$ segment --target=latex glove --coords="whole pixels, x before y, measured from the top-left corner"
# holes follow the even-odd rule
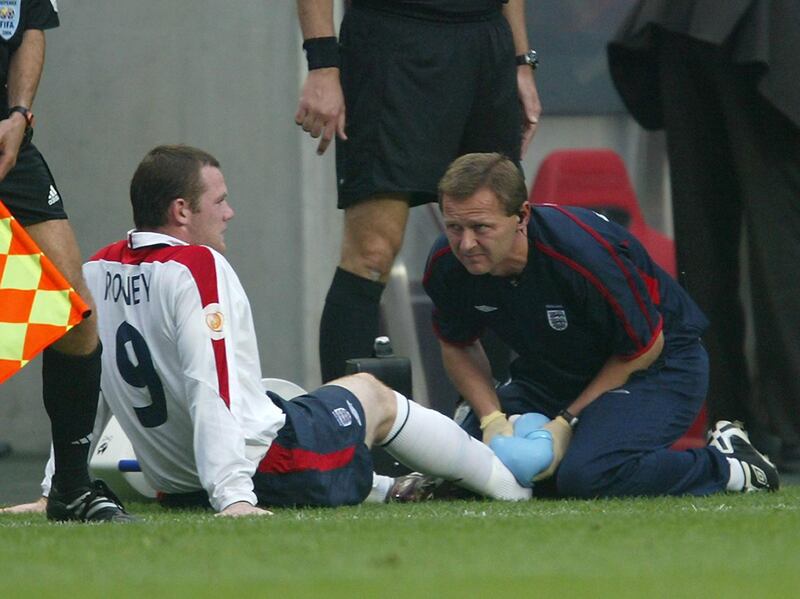
[[[480,419],[480,426],[482,433],[483,441],[487,446],[496,435],[513,436],[513,427],[506,417],[506,415],[498,410],[495,411],[485,416]]]
[[[551,433],[553,446],[553,459],[549,467],[534,477],[533,481],[538,481],[546,479],[552,476],[563,458],[566,452],[572,437],[572,428],[566,420],[562,416],[558,416],[540,428]]]

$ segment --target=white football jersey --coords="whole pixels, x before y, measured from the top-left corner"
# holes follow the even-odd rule
[[[100,337],[103,344],[101,391],[134,448],[144,476],[155,490],[168,493],[185,493],[204,488],[217,511],[236,501],[256,502],[251,477],[285,420],[283,412],[269,400],[262,389],[258,350],[249,302],[235,272],[223,256],[207,246],[191,245],[159,233],[130,231],[127,238],[98,251],[84,266],[83,273],[96,304]]]

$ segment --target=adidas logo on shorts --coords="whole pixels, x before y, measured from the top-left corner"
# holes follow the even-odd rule
[[[48,205],[52,205],[57,202],[61,200],[60,196],[56,189],[55,189],[53,185],[50,185],[48,201]]]

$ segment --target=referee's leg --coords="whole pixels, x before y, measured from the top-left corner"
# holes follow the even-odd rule
[[[341,258],[326,298],[320,325],[319,349],[323,383],[344,376],[346,359],[372,356],[374,338],[379,334],[380,300],[395,259],[401,248],[410,205],[404,195],[393,195],[375,196],[346,208]]]
[[[63,495],[69,495],[90,485],[88,466],[89,439],[93,428],[99,394],[100,376],[100,351],[93,301],[82,276],[80,251],[71,226],[66,219],[55,219],[27,226],[26,230],[41,249],[92,309],[92,314],[44,351],[43,358],[43,392],[45,407],[50,418],[56,467],[52,485]]]
[[[70,355],[86,355],[94,351],[98,343],[96,320],[93,300],[82,276],[82,261],[80,251],[72,228],[68,220],[60,219],[41,222],[26,227],[27,232],[80,296],[85,300],[92,310],[92,314],[49,347]]]

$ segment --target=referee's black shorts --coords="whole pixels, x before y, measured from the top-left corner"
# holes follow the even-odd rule
[[[21,225],[27,226],[50,220],[66,219],[67,217],[60,194],[48,166],[43,157],[34,144],[26,141],[21,147],[15,166],[0,183],[0,199]]]
[[[343,208],[380,193],[407,193],[412,206],[435,200],[438,181],[452,160],[464,153],[498,151],[519,163],[521,139],[521,110],[517,93],[515,54],[510,26],[500,12],[480,21],[451,23],[404,17],[362,8],[352,8],[345,16],[340,32],[342,85],[345,97],[348,141],[336,140],[338,207]]]

